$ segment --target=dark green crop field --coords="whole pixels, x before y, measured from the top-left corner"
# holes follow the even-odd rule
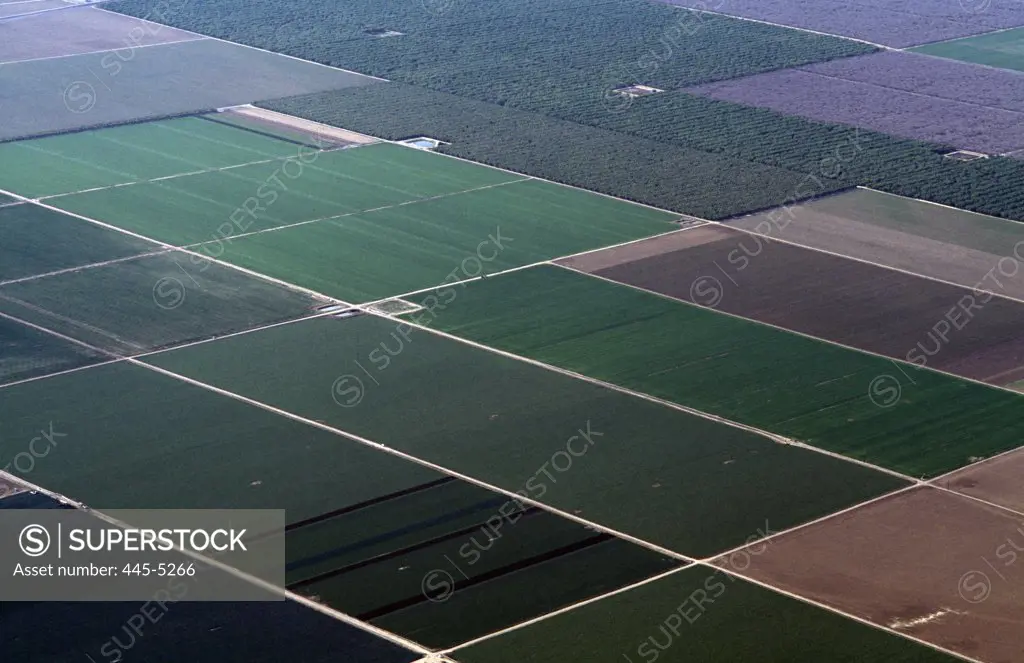
[[[543,266],[469,284],[432,324],[459,336],[657,396],[913,476],[939,474],[1020,445],[1024,432],[1024,400],[1014,394],[873,356],[552,266]],[[899,399],[892,403],[886,395],[890,389]]]
[[[0,318],[0,384],[4,384],[79,367],[104,360],[109,357],[73,343],[58,338],[6,318]],[[24,442],[31,439],[31,434]]]
[[[18,204],[0,208],[0,283],[101,262],[146,254],[160,249],[159,245],[125,235],[73,217],[32,204]]]

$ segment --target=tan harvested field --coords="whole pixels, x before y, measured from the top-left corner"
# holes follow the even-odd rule
[[[967,288],[776,241],[720,225],[707,225],[561,261],[566,266],[673,297],[868,351],[1001,385],[1024,376],[1024,302],[977,295]]]
[[[975,465],[969,466],[939,481],[938,484],[961,493],[989,501],[1024,513],[1024,448]]]
[[[226,115],[246,118],[251,123],[272,128],[289,128],[306,134],[313,137],[350,144],[370,144],[379,142],[379,139],[343,129],[266,109],[258,108],[254,106],[242,106],[226,111]]]
[[[1024,528],[1019,517],[1007,511],[934,488],[917,488],[782,536],[755,555],[744,575],[949,649],[991,663],[1018,663],[1024,661]]]
[[[789,212],[779,209],[730,221],[729,225],[768,234],[783,240],[821,249],[1008,296],[1024,299],[1024,246],[1024,224],[865,189],[855,190],[792,206]]]

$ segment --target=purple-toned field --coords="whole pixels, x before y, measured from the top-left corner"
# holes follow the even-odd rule
[[[717,99],[763,107],[820,121],[843,123],[899,136],[952,145],[959,148],[999,155],[1024,148],[1024,76],[1016,72],[996,70],[966,63],[901,52],[884,52],[768,73],[690,88],[688,92]]]
[[[896,3],[891,0],[858,0],[854,2],[842,0],[718,0],[710,3],[706,0],[661,0],[670,4],[698,9],[706,9],[730,15],[761,20],[849,37],[887,46],[901,48],[988,32],[997,29],[1024,25],[1024,2],[1017,0],[916,0],[912,3]]]

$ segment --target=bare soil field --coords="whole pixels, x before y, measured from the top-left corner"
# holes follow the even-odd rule
[[[110,50],[110,64],[131,60],[134,49],[145,46],[205,38],[200,35],[165,26],[147,23],[135,18],[100,10],[94,7],[78,7],[17,18],[0,23],[0,63],[89,53]],[[24,12],[27,5],[13,5]],[[4,16],[5,7],[0,5],[0,17]],[[120,49],[120,55],[114,53],[114,49]]]
[[[856,190],[733,220],[729,225],[766,234],[786,241],[822,249],[987,291],[1024,299],[1024,272],[1020,264],[1024,257],[1024,227],[1021,223],[865,189]]]
[[[935,483],[961,493],[983,499],[1024,513],[1024,449],[965,468]]]
[[[968,377],[1003,384],[1024,374],[1024,303],[974,294],[968,289],[759,237],[721,226],[709,225],[563,261],[564,265],[669,296],[818,337]]]
[[[742,574],[803,597],[832,606],[875,623],[990,663],[1012,663],[1024,661],[1024,560],[1018,551],[1024,551],[1024,527],[1012,513],[934,488],[917,488],[774,539],[770,546],[756,545],[751,548],[750,565]]]

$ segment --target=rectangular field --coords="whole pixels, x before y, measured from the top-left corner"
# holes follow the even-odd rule
[[[895,6],[884,0],[732,0],[711,5],[698,0],[664,0],[671,4],[698,9],[711,9],[734,15],[860,39],[898,48],[987,32],[995,29],[1024,25],[1024,8],[1017,2],[977,5],[966,5],[935,0],[918,0],[911,6]]]
[[[768,521],[777,530],[902,486],[900,479],[814,452],[778,443],[754,434],[479,349],[424,331],[411,331],[392,320],[366,315],[341,320],[328,318],[309,320],[151,356],[147,362],[362,436],[529,497],[680,552],[706,555],[740,543]]]
[[[720,100],[768,108],[778,112],[824,122],[846,124],[898,136],[992,154],[1003,154],[1024,148],[1024,78],[1012,72],[1001,72],[972,65],[901,52],[886,52],[779,71],[691,88],[686,91]]]
[[[1024,530],[1012,512],[931,488],[916,488],[911,491],[892,496],[840,516],[776,538],[762,555],[750,554],[752,563],[744,575],[971,657],[983,661],[1020,661],[1024,640],[1024,566],[1015,563]]]
[[[620,594],[453,652],[453,658],[464,663],[501,663],[512,660],[529,660],[536,663],[649,661],[727,663],[773,663],[786,660],[862,663],[869,661],[885,661],[893,663],[953,663],[951,658],[938,652],[708,568],[691,568]]]
[[[913,49],[921,53],[1000,68],[1024,71],[1024,27],[1010,30],[926,45]]]
[[[375,83],[374,79],[213,39],[194,40],[112,52],[85,54],[59,58],[14,62],[0,67],[0,88],[4,89],[4,122],[0,128],[0,141],[52,132],[61,132],[107,124],[211,110],[260,100]]]
[[[913,363],[996,384],[1005,384],[1024,375],[1024,339],[1020,334],[1024,303],[1000,298],[981,303],[985,297],[964,288],[764,238],[724,226],[709,225],[560,261],[568,267],[679,299]]]
[[[90,268],[85,268],[0,286],[0,310],[116,354],[132,354],[244,330],[310,315],[325,301],[299,291],[181,252],[166,252]]]
[[[538,267],[469,284],[432,324],[456,335],[614,383],[914,476],[939,474],[1020,445],[1024,402],[1020,396],[833,345],[619,285],[559,267]]]
[[[856,190],[730,221],[732,225],[807,246],[817,248],[948,281],[985,293],[994,293],[1024,299],[1024,273],[1020,273],[1020,261],[1024,259],[1024,227],[1020,223],[866,189]]]
[[[676,215],[545,182],[520,178],[507,184],[485,187],[329,220],[245,237],[227,243],[222,259],[342,300],[362,302],[394,296],[450,282],[674,230]],[[211,243],[195,250],[212,254],[220,247]],[[452,161],[433,157],[440,167]]]

